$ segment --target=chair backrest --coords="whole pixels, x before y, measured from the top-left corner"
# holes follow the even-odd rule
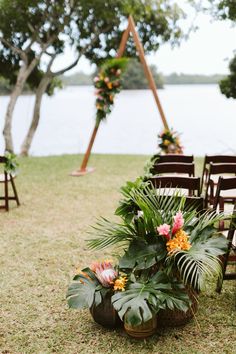
[[[236,174],[236,163],[212,163],[211,161],[209,169],[209,177],[210,179],[210,175],[215,174],[225,174],[229,173],[234,174],[232,173]]]
[[[158,174],[173,173],[187,174],[190,176],[188,177],[194,176],[194,163],[176,163],[172,162],[170,163],[158,163],[154,165],[152,171],[154,174]]]
[[[236,199],[236,177],[229,178],[219,177],[218,183],[217,186],[216,194],[215,196],[213,208],[216,209],[219,203],[219,205],[220,205],[222,201],[221,198],[221,191],[229,191],[231,190],[235,192],[235,201]]]
[[[203,167],[202,177],[201,192],[204,184],[205,183],[207,183],[208,174],[209,170],[208,168],[210,163],[236,163],[236,156],[234,155],[205,155]]]
[[[205,164],[216,163],[236,163],[236,156],[234,155],[206,155],[205,158]]]
[[[157,161],[155,162],[158,163],[174,162],[179,163],[192,163],[194,159],[193,155],[185,155],[173,154],[169,154],[167,155],[161,155],[159,156]]]
[[[201,197],[188,196],[186,197],[185,206],[189,208],[193,208],[197,211],[199,212],[203,212],[204,210],[204,199],[205,198]]]
[[[177,188],[184,189],[188,190],[190,196],[194,195],[199,196],[200,196],[200,178],[198,177],[187,177],[167,176],[153,176],[155,177],[150,177],[149,180],[153,184],[155,188]]]
[[[216,184],[212,178],[213,175],[217,175],[232,174],[236,175],[236,163],[214,163],[210,162],[206,184],[205,199],[205,204],[207,207],[208,203],[215,205],[215,197],[216,197],[214,185]]]

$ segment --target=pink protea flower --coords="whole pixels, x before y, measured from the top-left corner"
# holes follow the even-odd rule
[[[174,234],[183,227],[184,223],[184,220],[183,215],[181,211],[179,211],[174,217],[174,221],[172,230],[172,234]]]
[[[90,267],[90,268],[95,274],[97,278],[104,287],[111,287],[111,286],[114,282],[115,278],[117,278],[118,274],[113,267],[110,261],[104,261],[102,262],[94,262]]]
[[[158,233],[163,236],[168,240],[170,239],[170,225],[166,224],[162,224],[164,225],[161,225],[158,227],[157,228]]]

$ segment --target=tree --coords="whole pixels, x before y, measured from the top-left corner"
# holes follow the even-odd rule
[[[2,49],[1,54],[5,54],[9,49],[18,59],[18,70],[15,84],[12,91],[6,113],[3,133],[5,140],[5,150],[13,152],[13,145],[11,129],[13,113],[17,100],[20,95],[29,76],[38,65],[43,55],[46,55],[53,43],[59,41],[58,36],[62,33],[67,30],[74,7],[76,1],[64,0],[26,0],[22,1],[16,0],[2,0],[0,3],[0,40],[2,44]]]
[[[227,20],[232,21],[235,26],[236,22],[236,0],[205,0],[202,4],[202,10],[210,12],[214,18],[222,20]],[[221,92],[228,98],[236,98],[236,54],[229,64],[230,73],[225,79],[221,80],[219,84]],[[189,1],[196,4],[196,0],[191,0]]]
[[[148,88],[148,83],[144,73],[143,67],[140,62],[136,59],[130,59],[126,70],[122,77],[122,88],[125,89],[144,89]],[[157,70],[155,65],[151,65],[151,70],[157,87],[159,88],[163,88],[164,83],[161,75],[157,73]]]
[[[223,94],[228,98],[232,98],[236,99],[236,55],[230,62],[229,66],[230,72],[230,74],[225,78],[220,81],[219,86],[220,84],[220,89],[222,93]]]

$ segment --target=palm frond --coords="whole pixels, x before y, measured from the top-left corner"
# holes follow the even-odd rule
[[[88,233],[97,237],[87,241],[89,248],[94,249],[102,249],[118,243],[125,243],[137,237],[135,226],[127,223],[121,224],[112,222],[102,217],[96,224],[93,228],[93,232]]]

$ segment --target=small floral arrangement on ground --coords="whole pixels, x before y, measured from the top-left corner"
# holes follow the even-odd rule
[[[17,158],[15,154],[8,152],[5,153],[6,160],[4,169],[8,174],[12,174],[12,175],[17,173],[17,170],[19,166],[19,162],[18,164],[16,157]]]
[[[179,135],[177,132],[172,129],[166,129],[166,128],[158,135],[159,143],[158,141],[158,146],[161,150],[162,153],[168,154],[183,154],[183,147],[180,142]]]
[[[119,59],[113,59],[105,63],[102,67],[98,75],[94,79],[94,84],[96,89],[95,93],[97,97],[96,100],[96,106],[97,112],[96,116],[97,122],[99,122],[104,119],[111,111],[114,101],[115,95],[120,92],[121,88],[121,77],[122,73],[125,69],[128,59],[124,58]]]
[[[112,265],[111,261],[106,260],[99,262],[93,262],[90,266],[79,271],[77,273],[73,279],[73,282],[69,288],[67,296],[69,306],[73,308],[90,308],[94,304],[99,305],[108,292],[112,294],[116,291],[124,291],[126,286],[127,280],[127,276],[119,274],[119,271]]]

